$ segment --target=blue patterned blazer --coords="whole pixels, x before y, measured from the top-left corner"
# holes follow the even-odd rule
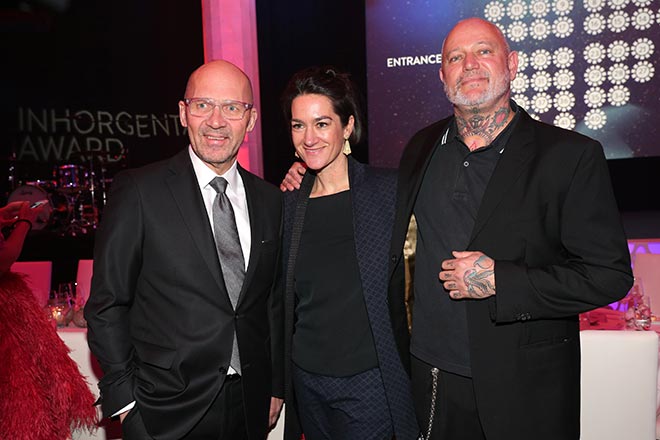
[[[348,167],[354,228],[356,253],[368,317],[372,331],[381,374],[384,383],[396,438],[400,440],[417,439],[419,432],[413,408],[410,381],[403,364],[408,365],[408,359],[402,359],[397,350],[393,328],[406,334],[397,334],[397,339],[408,339],[404,313],[404,325],[391,323],[388,305],[387,293],[388,285],[388,259],[394,214],[396,191],[396,170],[374,168],[360,163],[350,157]],[[285,438],[298,440],[301,434],[291,376],[292,365],[291,356],[292,338],[295,321],[295,287],[294,272],[307,204],[316,175],[311,171],[306,173],[299,191],[285,193],[284,213],[283,258],[285,282],[285,400],[287,406],[285,432]]]

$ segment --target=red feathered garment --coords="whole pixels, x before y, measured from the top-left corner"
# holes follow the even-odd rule
[[[68,355],[69,351],[52,326],[21,275],[9,272],[0,277],[0,439],[25,440],[54,440],[70,438],[72,429],[92,429],[96,427],[97,416],[93,395],[75,363]]]

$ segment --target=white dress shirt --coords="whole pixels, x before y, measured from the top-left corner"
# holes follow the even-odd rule
[[[228,183],[225,193],[230,201],[234,211],[235,219],[244,259],[245,271],[248,267],[251,245],[251,233],[248,208],[244,184],[240,175],[237,170],[237,164],[235,161],[228,171],[220,176],[226,179]],[[213,223],[212,208],[217,193],[209,183],[218,175],[205,164],[194,152],[189,146],[189,153],[204,202],[208,218],[213,231],[214,226]]]

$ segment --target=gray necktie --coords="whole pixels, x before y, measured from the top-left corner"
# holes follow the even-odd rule
[[[232,305],[235,310],[244,280],[244,259],[237,229],[233,208],[225,192],[228,183],[223,177],[216,177],[209,183],[217,193],[212,210],[216,247],[219,257],[226,288]],[[235,331],[230,366],[240,374],[240,360]]]

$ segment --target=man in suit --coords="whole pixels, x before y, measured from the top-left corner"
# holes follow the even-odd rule
[[[282,293],[275,291],[280,246],[281,195],[276,188],[243,169],[235,160],[246,133],[253,129],[257,117],[249,79],[238,67],[220,59],[201,66],[189,78],[184,99],[178,103],[181,123],[189,131],[190,147],[171,158],[142,168],[119,173],[114,179],[112,189],[97,238],[91,294],[85,309],[90,347],[105,372],[99,384],[103,414],[121,417],[124,439],[264,439],[280,413],[283,395]]]
[[[413,393],[422,432],[427,432],[432,417],[431,439],[505,440],[526,439],[579,439],[580,357],[578,314],[623,298],[632,283],[629,256],[601,144],[579,134],[535,121],[510,99],[510,83],[515,77],[519,59],[495,24],[474,17],[461,21],[450,31],[443,44],[440,77],[455,114],[418,131],[406,147],[400,163],[397,209],[391,251],[390,306],[402,304],[404,288],[403,246],[412,214],[418,225],[414,281],[414,302],[411,345]]]

